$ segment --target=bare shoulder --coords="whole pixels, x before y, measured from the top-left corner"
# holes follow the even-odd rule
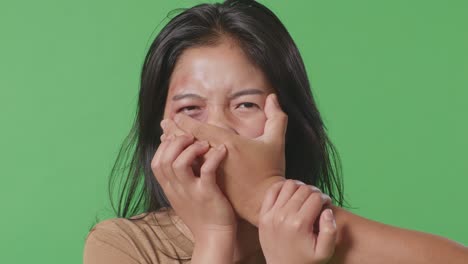
[[[167,260],[175,258],[181,259],[190,258],[193,247],[192,241],[182,234],[179,229],[175,226],[173,218],[169,212],[162,211],[139,214],[130,218],[113,218],[102,221],[95,225],[89,232],[86,238],[84,253],[84,263],[173,263]]]

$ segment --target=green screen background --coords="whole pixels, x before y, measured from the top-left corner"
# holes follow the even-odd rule
[[[468,2],[463,0],[433,1],[412,0],[375,1],[367,0],[345,1],[266,1],[261,1],[273,10],[286,25],[300,49],[307,68],[315,96],[333,141],[337,147],[343,162],[347,198],[357,214],[392,225],[438,234],[468,245],[468,193],[468,164],[466,151],[468,147]],[[2,216],[0,222],[0,263],[81,263],[84,240],[96,217],[111,217],[107,196],[107,178],[120,145],[131,125],[135,111],[140,68],[146,51],[153,37],[167,21],[166,14],[175,8],[192,6],[203,1],[70,1],[47,0],[0,2],[0,152],[1,168],[0,199]]]

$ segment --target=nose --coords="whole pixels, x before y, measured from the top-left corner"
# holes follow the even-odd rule
[[[208,124],[223,128],[235,133],[238,134],[236,130],[234,125],[234,121],[232,119],[229,115],[229,114],[224,111],[220,109],[218,109],[209,112],[206,122]]]

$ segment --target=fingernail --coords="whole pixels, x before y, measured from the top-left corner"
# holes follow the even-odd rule
[[[313,192],[322,192],[320,189],[314,186],[310,186],[310,188],[311,188]]]
[[[301,181],[297,180],[295,180],[296,183],[300,185],[305,185],[305,183]]]
[[[327,209],[324,211],[325,217],[325,219],[328,221],[332,221],[334,220],[333,213],[331,209]]]

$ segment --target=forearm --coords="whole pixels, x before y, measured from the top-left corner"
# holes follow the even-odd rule
[[[373,263],[392,263],[430,264],[449,263],[460,264],[465,263],[468,258],[468,248],[460,244],[441,237],[425,233],[394,227],[363,218],[341,208],[337,207],[332,207],[336,218],[338,230],[338,242],[335,250],[335,254],[330,263],[360,264]]]
[[[336,220],[338,230],[338,238],[334,256],[329,263],[361,264],[372,263],[392,264],[397,263],[425,264],[454,263],[464,264],[468,258],[468,248],[462,245],[448,239],[434,235],[395,227],[384,224],[361,217],[334,205],[333,209]],[[241,215],[252,224],[258,226],[258,213],[259,208],[258,203],[252,202],[248,206],[244,207]],[[258,189],[257,197],[263,197],[269,186],[282,179],[278,177],[266,182],[263,187]]]
[[[201,263],[206,264],[211,264],[209,263],[218,264],[233,263],[234,248],[235,238],[235,233],[233,234],[227,234],[211,235],[199,240],[200,241],[195,241],[195,245],[192,257],[191,264],[197,264]]]
[[[254,226],[258,227],[258,220],[262,202],[268,189],[277,182],[286,180],[281,176],[273,176],[275,177],[270,177],[255,185],[255,188],[240,188],[239,186],[232,184],[227,186],[226,191],[227,195],[231,202],[231,203],[239,216],[249,222]],[[249,199],[245,199],[246,196]]]

